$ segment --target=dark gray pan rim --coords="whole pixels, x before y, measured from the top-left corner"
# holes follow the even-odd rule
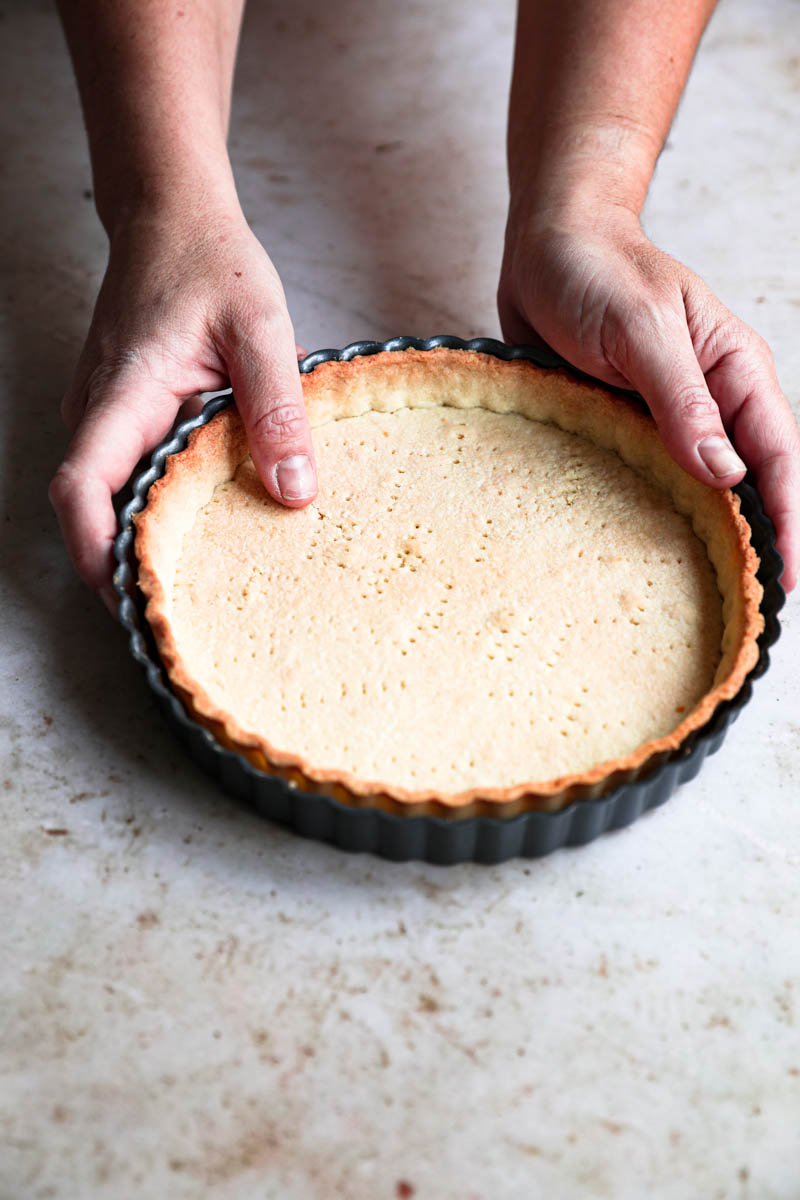
[[[196,762],[219,781],[224,790],[253,804],[263,814],[307,837],[328,842],[344,850],[370,853],[396,861],[421,860],[443,865],[467,861],[497,863],[515,857],[539,857],[563,846],[583,845],[607,831],[626,826],[648,810],[663,804],[680,784],[694,778],[707,755],[714,753],[752,694],[753,685],[769,667],[769,650],[781,634],[778,614],[786,599],[779,581],[783,565],[775,545],[775,533],[755,488],[746,480],[736,487],[761,563],[758,575],[765,592],[762,605],[765,627],[759,641],[759,658],[736,697],[720,705],[709,722],[644,776],[625,783],[598,799],[577,801],[556,813],[530,812],[512,818],[484,817],[459,818],[407,817],[369,808],[353,808],[329,796],[304,792],[253,767],[246,759],[221,746],[210,732],[192,720],[170,688],[146,622],[136,585],[133,517],[144,507],[150,485],[163,474],[167,457],[185,448],[189,434],[233,401],[230,392],[209,401],[200,415],[181,424],[153,453],[149,466],[132,482],[132,499],[122,508],[114,551],[115,561],[114,587],[119,599],[119,620],[127,633],[130,652],[141,668],[172,729],[187,745]],[[446,335],[423,339],[399,336],[385,341],[357,341],[342,349],[321,349],[304,357],[299,370],[306,374],[326,360],[348,361],[357,356],[414,348],[425,351],[441,346],[490,354],[506,361],[522,359],[542,367],[560,369],[588,379],[551,351],[536,347],[510,346],[489,337],[466,340]]]

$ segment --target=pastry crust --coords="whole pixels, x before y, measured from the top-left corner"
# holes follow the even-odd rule
[[[139,584],[147,600],[146,615],[172,685],[198,721],[212,730],[223,744],[247,756],[253,765],[300,788],[332,795],[350,804],[377,807],[409,815],[511,815],[533,809],[557,810],[576,799],[595,797],[653,767],[685,745],[690,735],[707,723],[719,705],[737,694],[758,656],[757,639],[763,627],[758,562],[736,495],[708,488],[688,476],[667,454],[648,414],[622,394],[576,379],[565,371],[544,370],[522,360],[507,362],[477,352],[443,349],[384,352],[346,362],[328,361],[302,379],[312,429],[370,413],[398,414],[410,409],[482,409],[495,414],[514,414],[572,434],[617,456],[640,477],[670,497],[671,506],[689,519],[696,535],[705,545],[722,598],[722,638],[718,663],[710,686],[676,726],[663,735],[649,738],[628,753],[607,757],[583,769],[560,771],[555,778],[524,778],[510,786],[446,789],[410,787],[312,761],[305,753],[274,744],[261,730],[245,729],[228,709],[216,703],[185,656],[174,629],[172,594],[183,539],[216,488],[224,487],[248,460],[246,437],[235,408],[228,408],[192,435],[187,450],[168,459],[165,475],[150,488],[147,505],[137,519],[136,553],[139,563]],[[583,566],[576,563],[575,586],[580,586]],[[316,587],[313,578],[299,587]]]

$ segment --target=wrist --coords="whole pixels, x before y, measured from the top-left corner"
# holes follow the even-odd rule
[[[510,225],[525,224],[533,227],[590,226],[610,210],[627,213],[638,222],[660,147],[659,139],[647,128],[633,123],[596,119],[591,121],[555,124],[534,133],[526,140],[512,126],[509,131]]]
[[[616,245],[634,247],[644,236],[638,213],[592,188],[582,191],[572,191],[568,197],[544,202],[541,197],[531,197],[528,203],[523,196],[510,208],[505,233],[505,262],[527,262],[558,257],[570,246],[581,245],[586,249],[613,241]]]
[[[160,225],[185,225],[223,214],[242,216],[231,169],[227,155],[203,156],[191,155],[163,160],[155,164],[126,162],[122,170],[115,170],[112,163],[104,170],[95,170],[95,195],[98,215],[112,243],[133,229],[156,223]]]

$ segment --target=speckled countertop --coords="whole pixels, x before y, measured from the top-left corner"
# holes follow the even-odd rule
[[[64,444],[56,406],[80,346],[104,263],[74,88],[54,11],[44,0],[6,0],[2,7],[0,261],[3,284],[0,668],[0,776],[5,818],[0,854],[0,1200],[125,1200],[129,1197],[307,1200],[527,1200],[531,1197],[792,1200],[800,1196],[800,698],[796,681],[800,636],[797,600],[789,604],[773,666],[721,752],[666,805],[625,831],[539,861],[446,869],[347,856],[274,827],[219,793],[167,731],[119,630],[71,575],[44,492]],[[245,208],[283,275],[299,339],[310,347],[402,332],[498,333],[493,298],[504,216],[503,129],[512,21],[512,5],[367,3],[267,5],[250,2],[231,140]],[[727,0],[712,22],[648,204],[647,226],[657,242],[687,261],[772,343],[783,384],[794,401],[800,396],[797,107],[800,88],[800,11],[795,0]],[[263,70],[265,36],[281,41],[276,74]]]

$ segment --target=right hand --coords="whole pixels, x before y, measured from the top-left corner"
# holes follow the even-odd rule
[[[232,384],[256,469],[270,495],[289,507],[302,507],[316,496],[317,485],[311,436],[303,400],[294,335],[281,284],[274,267],[238,209],[182,206],[176,211],[138,213],[113,234],[107,268],[88,335],[73,381],[62,403],[62,415],[73,436],[64,459],[51,482],[49,494],[77,574],[116,612],[112,575],[112,544],[117,531],[112,496],[126,483],[138,461],[166,436],[186,398]]]
[[[635,214],[595,196],[590,207],[571,207],[539,225],[519,206],[508,225],[506,249],[498,297],[502,327],[507,340],[525,343],[541,339],[578,368],[614,386],[638,391],[648,404],[669,454],[689,473],[710,487],[725,488],[742,480],[746,464],[755,477],[765,508],[775,524],[778,549],[784,559],[783,585],[788,593],[800,578],[800,430],[778,382],[772,356],[765,342],[722,304],[699,277],[648,241]]]

